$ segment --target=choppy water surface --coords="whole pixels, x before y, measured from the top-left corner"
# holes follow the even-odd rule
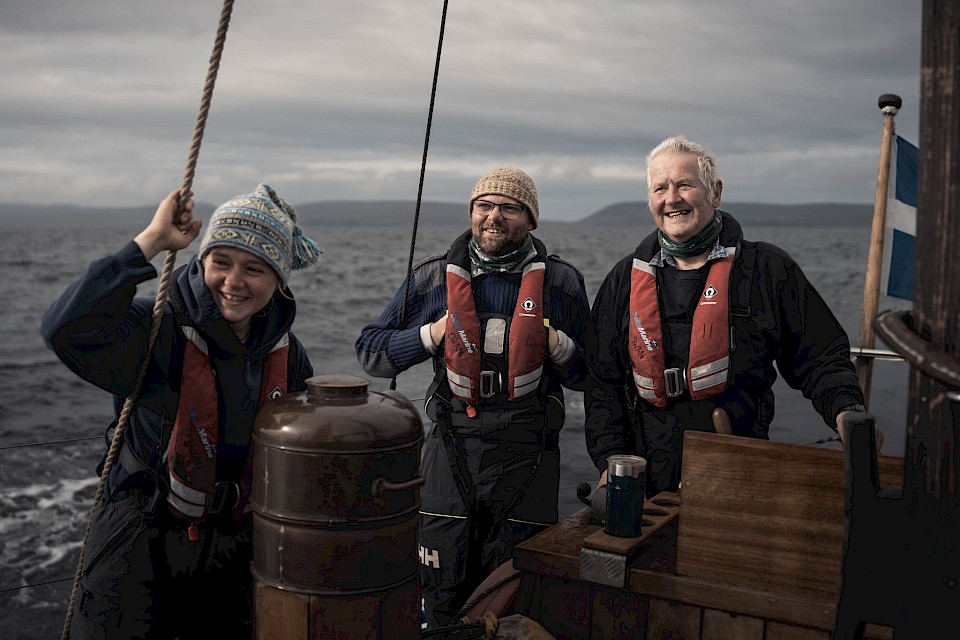
[[[37,330],[44,310],[92,260],[121,247],[148,221],[134,219],[110,226],[89,227],[81,220],[70,223],[18,219],[3,222],[6,232],[0,235],[0,336],[0,491],[0,638],[59,638],[79,550],[97,482],[94,469],[104,448],[103,431],[113,416],[110,396],[75,377],[44,346]],[[356,362],[352,345],[360,328],[378,315],[404,277],[410,242],[408,229],[333,228],[306,228],[326,252],[318,269],[295,273],[290,283],[299,303],[295,331],[307,347],[317,374],[349,374],[365,377]],[[748,238],[772,241],[791,253],[827,300],[855,343],[858,331],[869,228],[752,227],[747,229]],[[582,269],[591,301],[607,271],[619,257],[627,254],[651,227],[645,219],[637,229],[583,227],[543,222],[536,233],[550,249]],[[879,361],[875,367],[871,410],[884,420],[887,453],[902,456],[906,415],[907,366]],[[560,504],[563,515],[582,508],[574,489],[579,482],[596,480],[597,473],[587,457],[583,437],[583,406],[581,394],[567,393],[568,417],[561,441],[563,459]],[[810,443],[832,434],[798,391],[778,385],[777,416],[771,438],[785,442]],[[444,251],[460,228],[418,230],[416,259]],[[399,377],[398,390],[419,405],[432,372],[428,362]],[[906,306],[903,301],[881,299],[881,309]],[[371,380],[371,389],[387,389],[389,380]],[[72,440],[49,446],[23,446],[31,443]],[[177,256],[181,263],[191,254],[189,250]]]

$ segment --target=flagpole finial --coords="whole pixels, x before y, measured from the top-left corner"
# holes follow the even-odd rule
[[[902,105],[902,100],[899,95],[891,94],[882,94],[878,100],[878,105],[884,115],[895,115]]]

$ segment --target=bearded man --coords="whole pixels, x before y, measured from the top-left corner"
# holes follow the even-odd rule
[[[500,564],[511,559],[513,546],[557,521],[560,452],[558,444],[565,413],[562,386],[581,391],[587,376],[583,344],[590,311],[582,276],[576,268],[553,255],[530,232],[536,229],[540,217],[534,180],[517,168],[498,168],[483,176],[472,189],[467,206],[472,227],[455,239],[448,253],[426,259],[415,266],[409,287],[404,283],[378,319],[364,328],[355,344],[359,362],[367,374],[391,378],[419,363],[432,359],[435,377],[426,394],[425,411],[433,422],[426,435],[421,464],[426,483],[422,488],[419,539],[425,613],[430,627],[448,625],[479,583]]]

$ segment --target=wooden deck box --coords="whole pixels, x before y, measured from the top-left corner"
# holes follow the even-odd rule
[[[639,539],[612,538],[590,521],[587,508],[515,548],[514,564],[522,573],[517,610],[539,622],[557,638],[583,640],[646,639],[829,640],[834,623],[842,558],[845,479],[842,451],[699,432],[685,434],[681,492],[659,494],[645,503],[644,514],[651,514]],[[879,456],[880,482],[889,488],[902,485],[903,459]],[[867,638],[892,639],[892,628],[867,624]],[[601,563],[583,563],[584,554],[610,560],[609,572]],[[617,560],[623,564],[623,581],[618,583]]]

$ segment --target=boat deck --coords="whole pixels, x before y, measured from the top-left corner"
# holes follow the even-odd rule
[[[645,502],[642,536],[631,539],[606,536],[599,523],[591,522],[588,507],[516,547],[513,565],[522,572],[516,610],[538,621],[557,638],[586,640],[647,639],[829,640],[834,626],[843,544],[844,471],[841,451],[701,433],[688,433],[684,446],[683,493],[662,493]],[[886,487],[902,481],[903,460],[880,455],[880,479]],[[893,628],[867,624],[865,638],[892,640]]]

